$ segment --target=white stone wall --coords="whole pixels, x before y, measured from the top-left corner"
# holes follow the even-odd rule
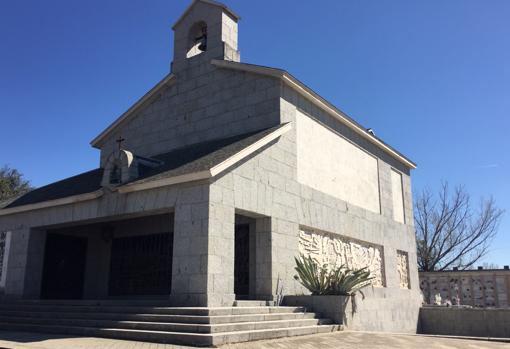
[[[348,202],[376,213],[380,213],[378,167],[376,158],[339,135],[298,110],[296,114],[297,144],[297,176],[298,182]]]
[[[401,173],[391,168],[392,197],[393,207],[393,216],[396,222],[405,223],[404,208],[403,194],[402,177]]]

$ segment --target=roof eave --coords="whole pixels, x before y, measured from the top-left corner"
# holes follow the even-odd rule
[[[103,188],[95,191],[87,193],[75,195],[57,199],[43,201],[31,204],[22,205],[8,208],[0,209],[0,216],[9,215],[13,214],[18,213],[52,207],[59,206],[81,202],[88,201],[101,197],[103,194]]]

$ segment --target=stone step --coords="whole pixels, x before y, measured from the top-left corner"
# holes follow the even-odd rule
[[[81,306],[132,306],[167,307],[171,306],[170,301],[163,299],[132,299],[120,300],[104,299],[76,300],[47,300],[36,299],[32,300],[13,300],[6,303],[0,303],[1,304],[35,305],[58,305]]]
[[[289,320],[267,321],[256,322],[234,323],[211,325],[211,333],[216,334],[228,332],[228,333],[239,332],[262,330],[275,329],[281,329],[303,327],[308,327],[322,325],[329,325],[333,322],[329,319],[297,319],[295,320]]]
[[[150,314],[183,315],[208,316],[234,315],[255,314],[284,313],[297,313],[307,311],[304,307],[283,306],[279,307],[274,306],[254,307],[220,307],[216,308],[196,307],[150,307],[128,306],[100,306],[78,305],[46,305],[36,304],[32,305],[26,304],[10,304],[2,303],[0,306],[0,312],[5,311],[55,312],[78,312],[82,313],[89,312],[119,313]]]
[[[0,303],[0,329],[115,338],[155,342],[202,346],[218,345],[245,341],[328,332],[340,329],[329,320],[320,318],[319,314],[307,311],[304,307],[283,306],[279,307],[263,301],[237,301],[236,306],[211,308],[201,307],[172,307],[145,302],[133,302],[63,301],[21,301],[9,303]]]
[[[108,328],[80,327],[66,326],[42,325],[36,324],[4,322],[0,324],[0,330],[46,333],[95,337],[100,337],[162,343],[176,344],[183,345],[206,346],[213,346],[213,338],[211,334],[206,334],[175,332],[150,331]]]
[[[278,313],[256,314],[230,315],[209,316],[199,315],[175,315],[153,314],[120,313],[98,312],[84,312],[80,313],[74,312],[49,312],[39,311],[35,312],[31,311],[0,310],[0,316],[9,317],[63,319],[90,319],[105,320],[128,321],[164,322],[177,323],[212,324],[267,321],[302,319],[312,319],[320,317],[315,313]]]
[[[2,322],[0,328],[4,330],[52,333],[113,338],[134,340],[163,343],[184,344],[188,345],[205,346],[218,345],[241,342],[285,337],[338,331],[342,328],[337,325],[321,325],[255,330],[228,332],[209,334],[174,332],[123,329],[111,328],[104,328],[65,326],[43,325],[22,323]]]
[[[287,337],[333,332],[343,330],[342,325],[315,325],[317,326],[297,327],[292,328],[261,330],[243,331],[226,333],[212,334],[213,339],[212,342],[215,346],[227,344],[251,341],[273,339]]]
[[[260,300],[238,300],[234,301],[234,306],[239,307],[254,307],[271,306],[275,306],[275,302],[274,301]]]
[[[316,313],[306,312],[308,313],[299,312],[294,313],[280,313],[258,314],[229,315],[225,316],[209,316],[209,323],[212,324],[232,323],[247,322],[270,321],[282,320],[303,319],[315,319],[320,317],[320,314]]]
[[[4,322],[56,326],[88,327],[125,329],[172,332],[201,333],[213,333],[243,331],[295,327],[305,327],[324,324],[330,324],[332,320],[324,319],[301,319],[249,322],[237,323],[215,324],[205,324],[154,322],[126,321],[99,320],[93,319],[67,319],[20,317],[10,317],[0,316],[0,322]]]

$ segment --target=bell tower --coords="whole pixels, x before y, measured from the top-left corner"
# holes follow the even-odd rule
[[[177,21],[172,28],[174,32],[174,50],[172,66],[172,72],[177,73],[192,65],[207,62],[213,59],[219,59],[240,62],[240,54],[238,50],[238,21],[240,17],[223,4],[210,0],[194,0]]]

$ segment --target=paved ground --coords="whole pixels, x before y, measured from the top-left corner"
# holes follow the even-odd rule
[[[461,339],[454,339],[423,336],[354,332],[345,331],[330,334],[296,337],[283,339],[236,344],[223,346],[222,349],[267,349],[271,348],[284,349],[311,349],[315,348],[326,349],[370,349],[374,348],[409,349],[444,349],[448,348],[461,349],[489,349],[510,348],[510,343],[493,342]],[[82,337],[71,337],[30,333],[0,331],[0,349],[185,349],[190,347],[129,341]]]

